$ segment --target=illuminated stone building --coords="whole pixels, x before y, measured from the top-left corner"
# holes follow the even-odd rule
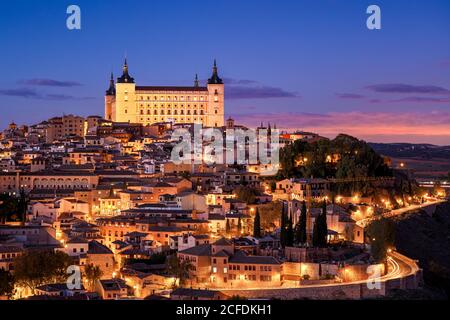
[[[218,73],[216,62],[214,64],[212,76],[208,80],[206,86],[200,86],[197,75],[193,86],[137,86],[134,78],[130,76],[127,61],[125,60],[122,76],[118,78],[116,84],[111,74],[110,86],[106,92],[105,99],[105,119],[115,122],[138,123],[145,125],[162,122],[183,123],[197,123],[209,127],[224,127],[224,84]]]

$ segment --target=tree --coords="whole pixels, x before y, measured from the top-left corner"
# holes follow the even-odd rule
[[[3,224],[10,219],[11,219],[12,214],[13,216],[17,211],[17,199],[14,197],[4,194],[5,195],[0,195],[0,222]]]
[[[286,227],[287,223],[286,220],[285,207],[283,203],[282,208],[280,220],[280,243],[283,248],[286,246],[287,240],[287,232]]]
[[[237,228],[237,232],[239,236],[240,235],[242,231],[242,223],[240,215],[238,218]]]
[[[25,224],[26,220],[26,216],[29,200],[23,188],[22,190],[21,188],[17,206],[17,213],[18,217],[22,224]]]
[[[200,224],[198,228],[195,230],[194,234],[199,235],[203,235],[208,233],[209,231],[208,225],[204,223],[203,223],[201,224]]]
[[[59,251],[28,251],[14,261],[14,265],[15,271],[14,275],[18,284],[28,287],[34,292],[36,287],[47,283],[62,282],[66,280],[67,276],[67,268],[72,264],[72,260],[66,253]]]
[[[9,298],[13,295],[14,291],[14,278],[11,273],[2,269],[0,269],[0,296],[5,296]]]
[[[290,246],[289,247],[293,246],[294,242],[294,232],[293,227],[292,216],[290,216],[288,220],[288,222],[286,232],[286,246]]]
[[[272,202],[262,205],[258,206],[259,211],[260,215],[261,227],[262,231],[269,232],[273,231],[279,226],[280,220],[280,213],[282,209],[282,202],[278,201],[274,201],[276,202]]]
[[[173,284],[173,288],[177,286],[177,282],[180,287],[183,287],[191,276],[191,272],[193,268],[193,266],[191,262],[187,260],[182,260],[174,254],[168,257],[167,262],[167,268],[170,274],[171,274],[176,278]]]
[[[319,226],[318,228],[319,221],[319,217],[317,217],[314,222],[313,229],[312,241],[312,245],[315,247],[319,247],[320,242],[319,237],[320,239],[319,230]]]
[[[305,244],[307,240],[306,227],[307,213],[306,202],[304,201],[303,200],[302,204],[299,221],[296,226],[295,231],[295,242],[299,244]]]
[[[371,252],[376,262],[384,262],[386,258],[388,249],[394,245],[395,237],[395,225],[393,221],[387,218],[383,218],[373,221],[367,228],[367,234],[370,239]]]
[[[331,140],[322,139],[312,143],[308,143],[302,140],[298,140],[288,144],[280,150],[280,161],[281,169],[277,178],[308,177],[313,176],[319,178],[333,177],[340,178],[349,178],[363,176],[392,176],[393,172],[385,165],[383,157],[377,154],[366,142],[347,135],[340,134],[335,139]],[[330,161],[329,157],[335,154],[340,155],[339,161]]]
[[[261,229],[260,220],[260,216],[258,208],[256,208],[256,212],[254,220],[253,229],[253,236],[256,238],[260,238],[261,236]]]
[[[327,245],[328,230],[327,223],[327,202],[323,200],[322,208],[322,212],[320,216],[319,232],[320,238],[320,246],[322,247],[326,247]]]
[[[229,219],[226,219],[226,234],[230,234],[231,232],[231,228]]]
[[[89,265],[86,265],[84,274],[86,278],[88,285],[89,290],[94,291],[95,289],[95,283],[99,280],[100,280],[103,274],[103,273],[100,268],[101,267],[91,264],[87,264]]]
[[[257,189],[245,186],[241,186],[235,189],[236,197],[237,199],[244,202],[248,204],[255,204],[256,202],[256,198],[260,193]]]
[[[315,220],[313,230],[313,246],[320,247],[326,247],[327,243],[327,239],[328,233],[326,217],[326,207],[327,205],[325,200],[322,207],[322,212],[319,214]]]

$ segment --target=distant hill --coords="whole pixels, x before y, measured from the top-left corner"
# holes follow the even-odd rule
[[[450,159],[450,146],[438,146],[430,144],[421,144],[399,143],[368,143],[377,153],[387,156],[397,158],[404,158],[427,159]]]

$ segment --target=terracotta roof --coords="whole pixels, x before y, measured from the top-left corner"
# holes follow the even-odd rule
[[[88,254],[113,254],[113,253],[109,248],[94,240],[89,242]]]
[[[229,259],[229,263],[238,263],[259,264],[263,264],[280,265],[281,264],[278,260],[271,256],[248,256],[242,251],[236,251],[236,253]]]
[[[180,251],[179,252],[179,253],[197,256],[211,256],[211,245],[207,244],[202,244],[204,245],[201,245],[193,247]]]
[[[213,245],[226,246],[232,246],[232,242],[227,239],[223,237],[222,238],[213,243]]]
[[[179,86],[136,86],[136,91],[208,91],[207,87]]]
[[[80,237],[77,237],[73,238],[66,242],[69,244],[78,244],[87,243],[89,242],[85,239]]]

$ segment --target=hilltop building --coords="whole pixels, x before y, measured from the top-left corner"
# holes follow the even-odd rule
[[[223,80],[219,77],[216,61],[214,63],[212,76],[208,80],[206,86],[201,86],[196,75],[193,86],[137,86],[134,78],[130,76],[127,60],[125,59],[122,75],[118,78],[116,84],[112,73],[109,87],[105,96],[105,119],[115,122],[139,123],[145,125],[162,122],[183,123],[197,123],[207,127],[224,127],[224,87]]]

